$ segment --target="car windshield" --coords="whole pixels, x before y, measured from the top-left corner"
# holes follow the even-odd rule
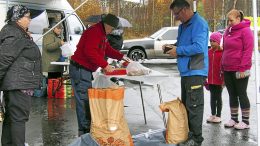
[[[161,33],[165,32],[167,28],[161,28],[160,30],[155,32],[155,33],[150,36],[150,38],[153,38],[154,39],[158,37]]]

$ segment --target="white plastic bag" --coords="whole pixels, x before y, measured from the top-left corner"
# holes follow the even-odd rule
[[[145,67],[138,62],[131,62],[127,65],[126,72],[127,70],[127,75],[131,76],[135,76],[148,75],[150,72],[151,74],[151,69],[150,69],[146,67]]]
[[[92,84],[92,88],[117,88],[118,86],[118,85],[111,81],[109,77],[106,76],[101,74],[97,74],[94,79],[93,83]]]
[[[65,44],[60,47],[62,51],[62,56],[65,57],[69,57],[73,55],[74,53],[74,52],[70,44],[68,43],[63,43]]]

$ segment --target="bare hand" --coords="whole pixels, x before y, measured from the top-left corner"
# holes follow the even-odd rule
[[[65,42],[62,40],[61,41],[61,45],[64,45]]]
[[[175,48],[176,50],[176,46],[170,44],[166,44],[162,46],[162,48],[164,52],[164,54],[167,54],[172,55],[170,54],[170,50],[171,50]],[[177,55],[176,54],[176,56],[177,56]]]
[[[245,72],[239,72],[239,77],[240,79],[245,78]]]
[[[123,56],[122,60],[123,60],[127,62],[132,62],[132,61],[129,57],[125,56]]]
[[[222,88],[226,88],[224,87],[226,86],[224,82],[222,85]]]
[[[173,45],[167,44],[166,44],[162,46],[162,50],[165,51],[166,47],[171,48],[173,48]]]
[[[113,72],[115,69],[113,66],[109,65],[107,65],[104,69],[105,72]]]
[[[177,57],[176,47],[177,49],[177,47],[172,45],[173,48],[165,53],[167,54],[171,55],[169,56]]]

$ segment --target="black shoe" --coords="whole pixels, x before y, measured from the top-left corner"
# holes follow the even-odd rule
[[[200,146],[202,145],[198,143],[192,139],[188,139],[188,140],[184,142],[179,144],[179,146]]]

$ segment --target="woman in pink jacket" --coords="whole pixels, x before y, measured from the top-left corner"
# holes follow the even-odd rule
[[[207,122],[214,123],[220,123],[221,121],[222,100],[222,92],[224,81],[223,74],[222,76],[221,69],[221,63],[222,53],[223,51],[221,47],[220,48],[220,43],[222,36],[222,34],[218,32],[213,32],[210,37],[210,41],[211,47],[208,52],[209,60],[209,68],[207,84],[209,85],[210,95],[211,114],[212,114],[207,120]]]
[[[227,128],[233,127],[237,129],[248,129],[249,125],[250,103],[247,94],[247,89],[250,72],[250,69],[252,65],[253,40],[253,35],[250,29],[250,21],[243,18],[243,14],[241,11],[233,9],[227,14],[229,27],[226,30],[224,34],[223,45],[222,68],[224,72],[224,79],[229,95],[231,118],[224,126]],[[239,123],[238,118],[239,104],[242,112],[242,121]]]

